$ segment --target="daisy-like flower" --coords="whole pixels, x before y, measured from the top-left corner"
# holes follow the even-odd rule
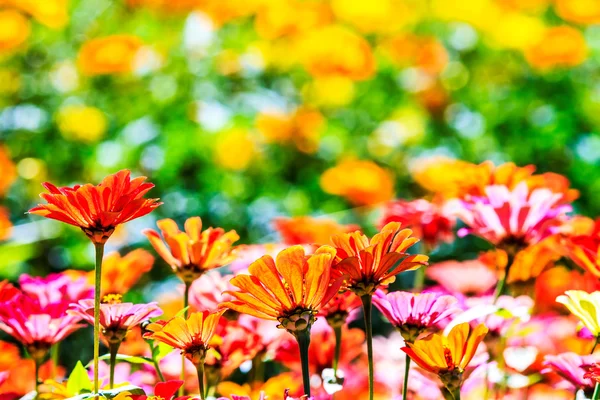
[[[497,276],[491,268],[479,259],[460,261],[451,260],[438,263],[428,266],[426,273],[427,277],[437,282],[450,293],[460,293],[466,295],[481,295],[489,291],[494,287],[498,280]]]
[[[590,398],[594,389],[595,383],[590,376],[586,376],[586,371],[584,367],[600,362],[598,355],[581,355],[571,352],[567,352],[556,355],[545,355],[543,363],[547,368],[541,372],[545,373],[554,372],[573,385],[577,389],[582,389]]]
[[[319,310],[318,315],[324,317],[331,327],[335,329],[344,325],[350,315],[354,313],[361,306],[361,302],[360,298],[350,291],[337,293],[337,294]]]
[[[122,256],[117,252],[113,252],[107,255],[103,260],[102,275],[102,296],[114,294],[125,294],[134,286],[143,275],[151,270],[154,262],[154,256],[147,251],[142,249],[136,249]],[[94,279],[93,270],[87,276],[88,282],[93,282]]]
[[[410,255],[405,252],[419,240],[411,236],[413,232],[409,229],[401,229],[400,223],[392,222],[384,226],[381,231],[370,239],[358,231],[352,233],[333,236],[332,241],[336,250],[336,260],[340,261],[333,267],[338,275],[347,275],[346,282],[347,288],[360,296],[371,295],[381,286],[391,283],[396,275],[401,272],[417,268],[423,265],[427,265],[428,257],[420,254]]]
[[[231,245],[240,238],[234,230],[226,232],[221,228],[209,228],[203,231],[201,217],[193,217],[186,220],[185,225],[185,232],[180,231],[176,223],[170,219],[164,219],[156,222],[162,234],[163,240],[158,232],[149,229],[143,231],[156,251],[171,267],[184,283],[190,284],[208,270],[218,268],[228,264],[236,258]]]
[[[79,227],[94,243],[101,244],[105,243],[112,234],[116,226],[145,215],[149,213],[161,204],[157,199],[147,199],[143,197],[155,185],[145,182],[146,177],[139,177],[131,179],[129,170],[123,170],[105,178],[101,183],[95,186],[91,184],[79,185],[72,187],[57,187],[47,181],[42,185],[49,191],[40,195],[48,204],[41,204],[29,210],[29,213],[43,216],[47,218],[54,219]]]
[[[447,336],[442,334],[433,334],[423,339],[419,339],[412,343],[407,343],[407,347],[401,349],[422,368],[434,374],[438,375],[446,390],[456,398],[460,398],[460,389],[464,380],[464,372],[474,355],[479,345],[483,340],[488,330],[486,326],[482,324],[473,329],[465,322],[452,328]]]
[[[190,398],[189,396],[183,397],[174,397],[180,387],[184,384],[184,381],[178,380],[174,381],[158,382],[155,387],[153,391],[154,395],[150,396],[146,395],[127,395],[126,398],[130,398],[132,400],[174,400],[186,400]]]
[[[218,310],[222,302],[232,300],[232,297],[224,292],[234,289],[229,282],[234,275],[221,275],[218,270],[212,270],[205,273],[193,282],[189,290],[189,303],[192,309],[199,311],[206,311],[204,310],[214,311]]]
[[[274,221],[274,228],[281,234],[284,243],[288,245],[307,244],[315,244],[320,245],[327,244],[332,235],[345,233],[357,230],[359,228],[354,225],[342,225],[331,219],[325,218],[318,218],[306,216],[291,218],[276,218]]]
[[[386,294],[381,290],[378,290],[373,297],[373,303],[380,310],[393,326],[399,330],[406,342],[414,342],[420,334],[427,329],[432,327],[444,319],[451,316],[461,310],[456,306],[458,301],[455,297],[447,295],[441,295],[434,293],[424,293],[418,294],[407,292],[394,292]]]
[[[583,235],[575,236],[567,240],[566,245],[568,256],[579,266],[590,272],[598,278],[600,278],[600,233],[595,233],[591,235]]]
[[[70,304],[83,299],[91,299],[94,297],[93,286],[89,284],[83,276],[76,278],[71,277],[68,273],[60,273],[56,274],[50,274],[45,277],[33,277],[25,273],[19,277],[19,285],[22,291],[29,297],[36,300],[43,309],[47,313],[54,317],[58,317],[64,315]]]
[[[559,296],[556,299],[557,302],[564,305],[571,313],[580,319],[583,324],[596,338],[600,338],[600,291],[589,293],[579,290],[570,290]]]

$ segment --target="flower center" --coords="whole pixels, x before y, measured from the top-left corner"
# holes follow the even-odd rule
[[[445,347],[444,350],[444,356],[448,369],[448,371],[453,371],[455,367],[452,358],[451,350]]]
[[[102,303],[107,304],[118,304],[122,303],[122,295],[118,294],[107,294],[109,295],[105,295],[102,300]]]

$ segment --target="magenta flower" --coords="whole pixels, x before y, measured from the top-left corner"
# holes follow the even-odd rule
[[[444,289],[453,294],[458,293],[466,295],[480,295],[486,293],[496,285],[498,279],[494,271],[479,259],[461,261],[449,260],[434,264],[429,266],[426,271],[426,276],[431,279],[438,282]]]
[[[441,295],[434,293],[424,293],[418,294],[407,292],[394,292],[386,294],[382,291],[378,289],[373,296],[373,303],[384,315],[389,320],[392,325],[398,329],[406,341],[412,342],[424,331],[440,322],[447,317],[451,316],[461,310],[456,306],[458,301],[455,297],[447,295]]]
[[[140,324],[145,320],[162,315],[162,311],[158,306],[156,302],[145,304],[121,303],[116,302],[114,303],[105,303],[100,305],[100,325],[104,336],[109,343],[120,343],[130,329]],[[93,325],[94,321],[94,300],[84,299],[75,304],[72,304],[68,313],[81,318]]]
[[[51,315],[58,316],[65,313],[71,303],[77,302],[83,299],[93,299],[94,295],[94,290],[92,285],[88,283],[87,279],[84,275],[76,279],[64,273],[59,273],[55,274],[51,274],[46,277],[33,277],[27,274],[20,275],[19,284],[23,292],[29,297],[37,300],[42,308]]]
[[[569,352],[556,355],[546,355],[544,359],[544,365],[549,367],[542,372],[546,373],[550,372],[554,372],[573,385],[578,389],[582,389],[587,393],[591,394],[593,391],[595,386],[595,382],[588,378],[584,378],[586,371],[583,367],[587,366],[600,361],[600,357],[596,355],[586,355],[582,356],[572,352]]]
[[[469,196],[464,200],[456,200],[447,204],[450,213],[460,218],[468,226],[457,231],[460,237],[470,234],[482,237],[498,247],[502,247],[506,250],[510,246],[524,246],[537,243],[554,232],[562,223],[568,219],[567,215],[572,209],[571,205],[561,203],[563,195],[559,193],[555,193],[545,188],[535,189],[530,192],[526,182],[521,182],[511,192],[506,186],[500,185],[487,186],[485,189],[486,197]]]
[[[219,307],[220,303],[233,300],[233,297],[228,294],[223,292],[235,289],[229,282],[234,275],[222,275],[216,270],[212,270],[205,273],[193,282],[189,291],[189,303],[196,311],[217,311]]]

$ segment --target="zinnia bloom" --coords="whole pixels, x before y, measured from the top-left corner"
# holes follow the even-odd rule
[[[559,296],[556,299],[557,302],[562,304],[574,315],[579,318],[584,325],[596,338],[600,337],[600,291],[589,293],[579,290],[570,290]]]
[[[31,30],[29,20],[22,14],[16,10],[8,9],[4,9],[0,11],[0,24],[3,28],[2,36],[0,39],[0,53],[6,53],[18,48],[20,46],[26,41],[30,34]],[[1,188],[1,179],[0,177],[0,190]]]
[[[41,204],[31,209],[29,213],[40,215],[51,219],[55,219],[79,227],[96,244],[104,244],[113,233],[116,226],[146,215],[161,204],[157,199],[146,199],[142,197],[155,186],[151,183],[145,183],[146,177],[139,177],[131,179],[129,170],[123,170],[105,178],[99,185],[86,184],[59,188],[48,182],[42,185],[50,192],[39,195],[49,203]]]
[[[284,243],[288,245],[307,244],[314,244],[321,245],[329,243],[331,235],[341,234],[354,231],[359,228],[355,225],[342,225],[331,219],[325,218],[318,218],[306,216],[291,218],[275,218],[274,223],[275,228],[281,235]]]
[[[574,67],[583,63],[587,58],[588,54],[588,50],[584,36],[579,30],[569,26],[565,25],[548,28],[543,36],[538,43],[528,49],[525,54],[527,60],[532,67],[542,70],[546,70],[557,67]]]
[[[45,277],[33,277],[25,273],[19,277],[19,284],[22,292],[32,299],[36,300],[41,308],[47,313],[54,317],[59,317],[64,315],[65,311],[69,308],[70,304],[83,299],[90,299],[94,297],[93,286],[88,283],[84,277],[74,278],[67,272],[51,274]]]
[[[596,362],[592,364],[587,366],[583,366],[585,371],[584,378],[589,379],[593,381],[597,384],[598,383],[600,383],[600,363]]]
[[[256,121],[256,126],[265,139],[266,143],[287,143],[291,142],[302,152],[311,154],[315,152],[318,148],[320,133],[324,126],[325,120],[323,116],[320,112],[303,108],[299,108],[290,115],[273,113],[262,113],[257,116]]]
[[[82,46],[78,56],[78,64],[84,74],[89,75],[95,75],[125,73],[132,71],[134,58],[136,54],[143,44],[141,40],[136,36],[128,35],[114,35],[90,40]]]
[[[332,328],[335,328],[343,326],[350,315],[362,305],[361,300],[355,293],[348,291],[343,291],[345,292],[338,293],[328,302],[323,306],[317,315],[324,317]]]
[[[253,315],[260,318],[280,321],[278,327],[287,330],[291,333],[308,330],[313,323],[318,310],[332,298],[338,291],[342,283],[342,278],[332,281],[331,274],[331,267],[335,254],[335,250],[329,246],[321,246],[312,256],[306,257],[303,246],[293,246],[280,252],[277,257],[275,262],[271,256],[265,255],[250,265],[249,270],[250,275],[237,275],[230,282],[240,290],[228,292],[236,300],[223,303],[223,306],[242,313]]]
[[[566,247],[569,257],[578,265],[591,273],[598,278],[600,278],[600,234],[595,233],[590,235],[581,235],[572,237],[566,241]]]
[[[162,234],[164,242],[158,232],[149,229],[143,231],[157,252],[171,267],[184,283],[190,284],[205,272],[228,264],[236,258],[231,245],[240,238],[234,230],[226,232],[221,228],[209,228],[203,231],[201,217],[193,217],[186,220],[185,225],[185,232],[180,231],[176,223],[170,219],[164,219],[156,222]]]
[[[153,391],[154,395],[150,396],[144,395],[130,395],[126,396],[134,400],[160,400],[175,400],[179,399],[184,400],[189,398],[189,396],[183,397],[176,397],[173,399],[175,395],[179,389],[184,383],[184,381],[179,380],[175,381],[158,382],[155,387]]]
[[[563,20],[578,24],[596,24],[600,23],[600,3],[594,1],[584,0],[556,0],[555,7],[556,12]]]
[[[544,358],[544,365],[548,368],[542,372],[546,373],[552,371],[556,373],[573,385],[578,389],[582,389],[589,395],[586,397],[591,397],[595,384],[590,378],[585,376],[584,366],[591,365],[600,361],[598,356],[594,355],[581,355],[571,352],[567,352],[556,355],[546,355]]]
[[[409,229],[401,229],[401,225],[396,222],[391,222],[383,227],[381,231],[370,239],[357,231],[353,233],[334,236],[331,239],[337,252],[336,259],[341,261],[333,268],[338,275],[347,275],[346,282],[347,288],[360,296],[373,294],[378,287],[390,283],[397,274],[404,271],[417,268],[427,264],[428,257],[424,255],[409,255],[406,251],[419,240],[411,236],[413,232]]]
[[[479,345],[483,340],[488,331],[487,327],[482,323],[472,330],[468,323],[462,323],[452,328],[448,335],[433,334],[423,339],[419,339],[412,343],[407,343],[407,347],[401,349],[410,356],[413,361],[425,370],[438,375],[446,388],[453,394],[462,386],[464,372],[474,355]]]
[[[435,325],[446,318],[451,316],[460,310],[457,306],[457,298],[447,295],[439,295],[435,293],[426,293],[416,294],[408,292],[394,292],[386,294],[381,290],[378,290],[373,297],[373,304],[378,308],[394,327],[398,329],[407,342],[414,342],[421,333]]]
[[[498,280],[494,271],[479,259],[460,261],[451,260],[438,263],[429,266],[426,271],[426,276],[431,279],[437,282],[450,293],[460,293],[466,295],[480,295],[485,293],[494,287]]]
[[[119,294],[123,295],[131,289],[143,275],[151,270],[154,262],[154,257],[148,251],[141,249],[136,249],[122,256],[117,252],[113,252],[109,254],[103,259],[102,272],[102,296],[113,294]],[[94,272],[90,271],[87,276],[88,282],[93,283],[94,277]]]
[[[223,302],[232,300],[231,296],[224,292],[234,289],[229,282],[234,275],[221,275],[218,270],[212,270],[205,273],[199,278],[194,281],[191,286],[189,292],[189,303],[192,308],[197,311],[217,311]]]

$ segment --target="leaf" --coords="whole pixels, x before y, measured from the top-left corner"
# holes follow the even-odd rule
[[[145,395],[144,390],[136,386],[131,385],[127,385],[111,390],[106,390],[100,391],[100,398],[111,399],[117,397],[120,393],[124,392],[128,392],[132,395]],[[79,400],[92,399],[97,397],[97,395],[92,393],[88,393],[73,397],[68,400]]]
[[[78,362],[69,376],[67,382],[67,386],[66,386],[68,393],[73,394],[79,394],[85,391],[92,391],[92,384],[89,378],[88,373],[86,369],[80,361]]]
[[[146,364],[153,365],[153,361],[151,358],[138,356],[133,356],[121,354],[117,354],[116,356],[116,360],[128,362],[134,364]],[[109,354],[105,354],[105,355],[99,357],[99,360],[107,360],[111,359]]]
[[[174,350],[173,347],[163,343],[158,343],[157,349],[159,350],[157,356],[154,358],[158,361],[159,361],[163,358],[169,354]]]

